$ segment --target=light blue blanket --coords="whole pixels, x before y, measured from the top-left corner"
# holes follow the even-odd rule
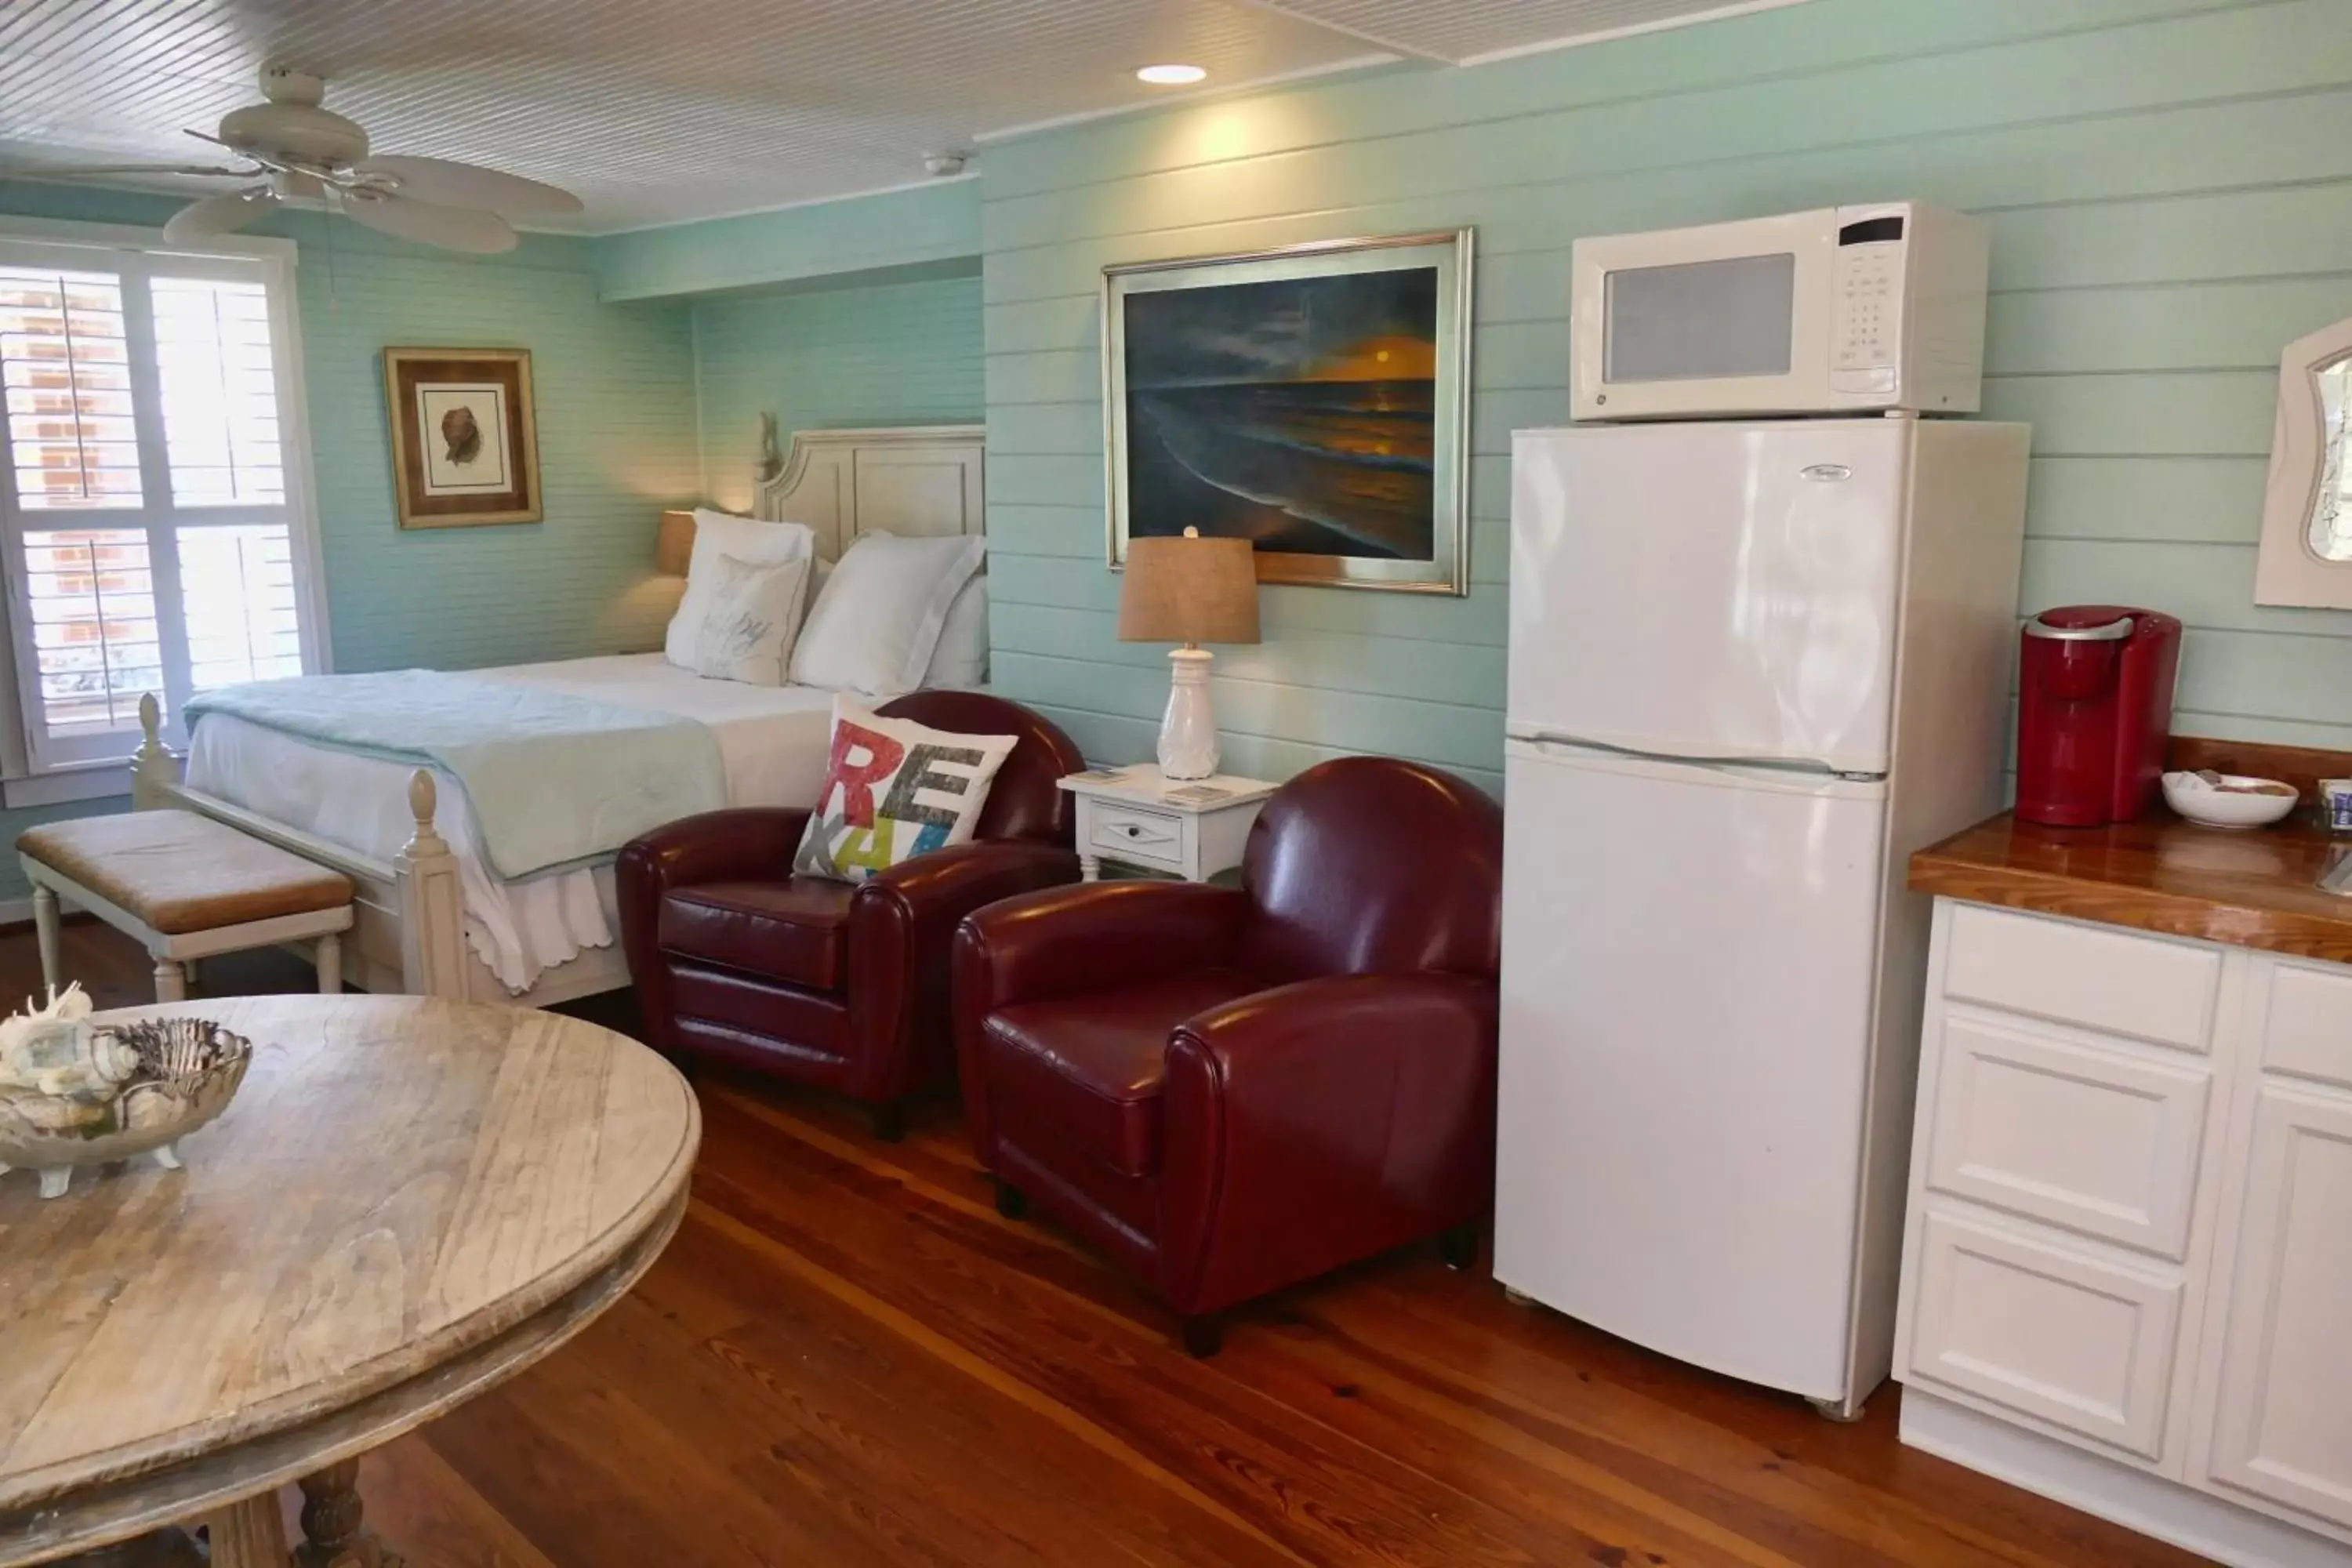
[[[207,713],[227,714],[314,743],[446,771],[464,791],[483,851],[499,878],[513,879],[605,856],[649,828],[725,805],[724,772],[718,742],[705,724],[686,718],[461,674],[417,670],[302,677],[244,684],[196,695],[186,707],[192,726]]]

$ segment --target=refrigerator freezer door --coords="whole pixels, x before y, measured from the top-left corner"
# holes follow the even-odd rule
[[[1873,1018],[1884,785],[1565,753],[1511,742],[1507,756],[1496,1277],[1569,1315],[1677,1358],[1746,1380],[1822,1399],[1845,1396],[1865,1080]]]
[[[1515,439],[1508,711],[1511,733],[1555,735],[1670,756],[1807,761],[1843,772],[1886,771],[1911,421],[1867,419],[1638,426],[1518,432]]]

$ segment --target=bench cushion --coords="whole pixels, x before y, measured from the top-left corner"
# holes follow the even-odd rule
[[[344,907],[354,896],[350,879],[207,817],[178,810],[154,810],[55,822],[28,829],[16,840],[19,853],[114,904],[162,934],[181,934]]]

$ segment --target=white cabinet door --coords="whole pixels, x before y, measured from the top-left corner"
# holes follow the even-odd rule
[[[1912,1335],[1905,1382],[1945,1385],[2151,1462],[2161,1458],[2184,1288],[2179,1275],[2119,1266],[2065,1247],[1943,1213],[1913,1214],[1921,1229]]]
[[[2258,1089],[2248,1162],[2222,1215],[2242,1226],[2226,1299],[2208,1470],[2211,1482],[2352,1527],[2352,1100],[2265,1079]]]

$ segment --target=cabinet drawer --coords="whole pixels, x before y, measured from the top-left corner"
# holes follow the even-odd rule
[[[1943,994],[1951,997],[2198,1051],[2208,1049],[2222,958],[2221,951],[1966,905],[1955,905],[1950,920]]]
[[[2084,1232],[2177,1260],[2185,1258],[2211,1078],[2201,1063],[2174,1065],[2030,1034],[1961,1014],[1944,1020],[1927,1181],[1936,1190]]]
[[[2183,1283],[2132,1271],[2065,1249],[1974,1225],[1948,1215],[1925,1214],[1908,1379],[1944,1385],[2147,1459],[2158,1460],[2174,1366]]]
[[[2352,972],[2335,967],[2308,966],[2282,961],[2273,968],[2263,1045],[2263,1064],[2270,1069],[2352,1088]]]
[[[1184,861],[1183,844],[1184,817],[1175,814],[1155,812],[1122,805],[1097,802],[1091,808],[1088,843],[1091,852],[1181,869]]]

